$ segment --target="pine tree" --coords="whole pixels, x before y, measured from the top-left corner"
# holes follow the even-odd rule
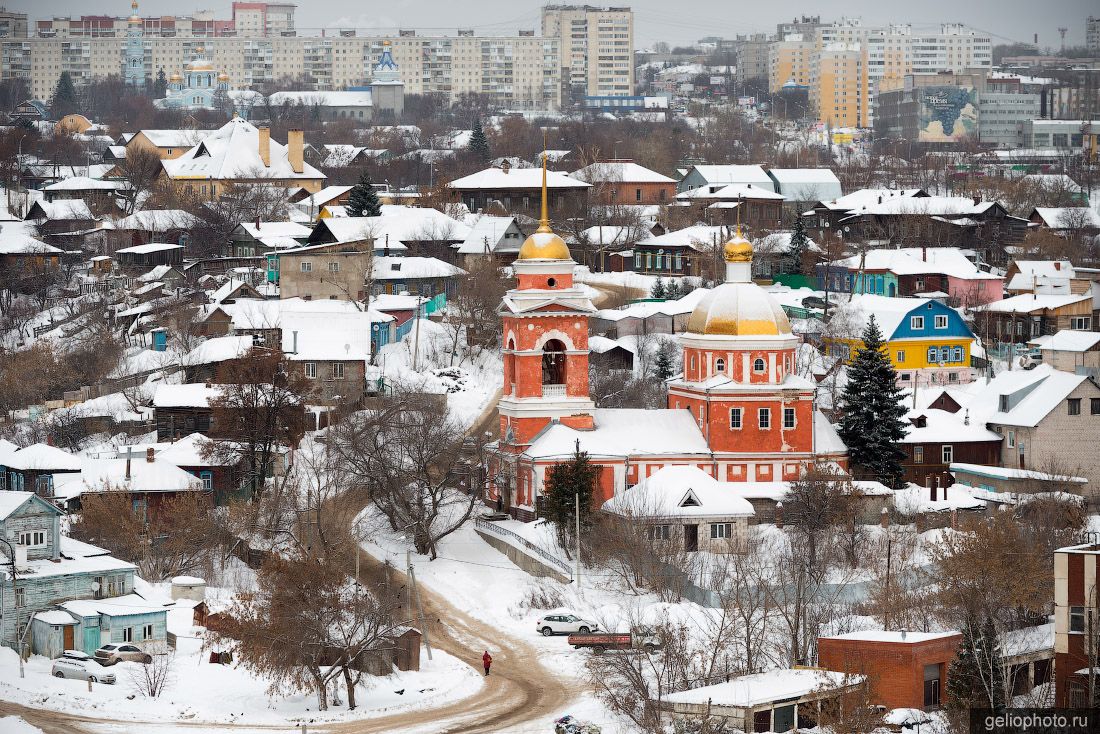
[[[591,510],[592,494],[597,482],[599,468],[592,464],[587,453],[580,450],[578,439],[573,456],[569,461],[555,465],[547,473],[543,497],[542,516],[554,523],[559,544],[569,554],[575,544],[575,522],[576,504],[579,497],[580,522],[582,531],[591,526]]]
[[[653,284],[651,291],[650,298],[664,300],[666,296],[666,290],[665,285],[662,279],[657,278]]]
[[[58,119],[78,111],[78,103],[76,90],[69,72],[64,70],[59,77],[51,103],[51,113],[54,118]]]
[[[680,284],[674,279],[670,278],[666,285],[664,298],[667,300],[675,300],[681,297],[682,294]]]
[[[158,70],[158,71],[152,86],[152,97],[155,99],[161,99],[167,96],[167,79],[163,68]]]
[[[381,216],[381,204],[372,183],[368,172],[364,170],[361,175],[357,184],[351,189],[347,206],[348,214],[353,217],[371,216]]]
[[[805,226],[801,217],[797,217],[790,240],[790,244],[787,256],[788,260],[787,272],[795,274],[805,274],[803,271],[803,260],[805,251],[808,245],[808,241],[805,231]]]
[[[483,162],[488,162],[491,157],[491,153],[488,141],[481,124],[480,119],[475,121],[468,147],[468,150]]]
[[[897,383],[897,375],[886,353],[881,331],[872,315],[862,336],[863,344],[848,367],[848,381],[841,399],[843,413],[838,432],[848,447],[850,461],[859,476],[879,481],[893,488],[901,488],[903,471],[901,465],[904,454],[898,444],[906,435],[903,419],[906,412]]]
[[[655,375],[657,379],[664,381],[672,377],[675,372],[675,345],[669,340],[665,340],[660,343],[656,353],[655,368]]]

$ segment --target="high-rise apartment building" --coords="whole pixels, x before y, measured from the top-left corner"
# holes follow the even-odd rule
[[[233,28],[238,36],[276,36],[295,35],[295,5],[290,3],[244,2],[233,2],[232,7],[232,16]]]
[[[28,15],[25,13],[10,11],[3,7],[0,7],[0,38],[25,38],[28,34]]]
[[[143,41],[143,78],[150,81],[162,68],[167,76],[180,71],[201,46],[216,68],[230,75],[230,88],[259,88],[282,77],[302,78],[308,89],[335,90],[367,84],[368,70],[377,61],[385,41],[390,41],[393,59],[399,65],[406,94],[440,93],[455,101],[465,94],[487,95],[498,105],[527,109],[557,109],[562,102],[558,39],[530,35],[499,37],[471,36],[424,37],[415,35],[310,37],[278,36],[256,37],[165,37],[145,35]],[[123,71],[127,38],[122,34],[117,37],[0,39],[0,77],[26,77],[34,97],[48,100],[62,71],[69,71],[76,85]]]
[[[812,36],[807,39],[800,33],[788,33],[783,40],[772,43],[769,48],[770,53],[768,67],[769,91],[774,93],[779,91],[784,85],[791,83],[801,86],[810,86],[810,64],[815,52],[815,42]]]
[[[1090,15],[1087,19],[1086,24],[1086,45],[1088,50],[1094,54],[1100,53],[1100,17],[1094,17]]]
[[[736,74],[738,85],[743,86],[749,79],[767,79],[769,75],[769,64],[770,46],[773,40],[767,34],[759,33],[748,35],[738,35],[735,41],[734,46],[737,61]]]
[[[575,100],[584,96],[631,96],[634,92],[634,39],[633,12],[629,7],[601,7],[569,5],[545,5],[542,10],[542,36],[557,39],[561,50],[561,78]]]

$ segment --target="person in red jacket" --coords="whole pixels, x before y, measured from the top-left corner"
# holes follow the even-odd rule
[[[483,653],[482,659],[485,673],[485,677],[489,675],[492,661],[492,657],[487,650]]]

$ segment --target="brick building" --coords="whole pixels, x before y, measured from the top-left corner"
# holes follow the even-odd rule
[[[957,632],[862,631],[818,639],[818,664],[830,670],[866,675],[871,689],[871,701],[888,709],[911,708],[933,710],[942,706],[948,667],[963,637]]]
[[[607,205],[644,204],[666,204],[671,202],[676,194],[676,180],[637,164],[630,160],[608,160],[591,164],[570,174],[573,178],[590,183],[594,187],[592,194],[599,203]]]
[[[1089,707],[1088,690],[1091,676],[1094,690],[1100,689],[1100,665],[1100,635],[1097,630],[1100,623],[1100,600],[1097,587],[1098,566],[1100,566],[1100,544],[1092,543],[1058,549],[1055,553],[1055,707]],[[1096,706],[1100,701],[1092,700],[1091,705]]]

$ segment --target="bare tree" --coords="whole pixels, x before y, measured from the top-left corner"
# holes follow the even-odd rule
[[[150,662],[129,667],[129,676],[135,690],[146,698],[159,698],[170,686],[175,681],[174,670],[175,652],[170,650],[152,655]]]
[[[127,182],[128,187],[122,191],[126,214],[132,214],[136,210],[138,203],[151,193],[162,179],[163,168],[160,156],[154,148],[130,146],[124,159],[116,164],[118,174]]]

